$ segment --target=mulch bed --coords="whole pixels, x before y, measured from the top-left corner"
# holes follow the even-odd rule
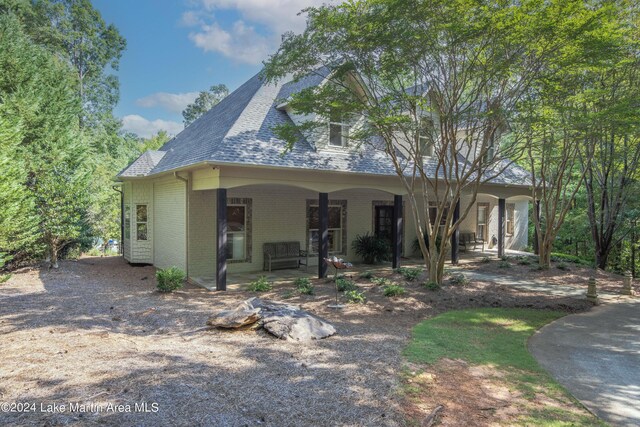
[[[406,421],[400,389],[403,363],[401,352],[409,339],[411,327],[424,319],[452,309],[479,307],[524,307],[575,312],[589,309],[590,303],[583,300],[553,297],[541,293],[523,292],[490,283],[474,282],[465,286],[446,286],[440,291],[429,291],[416,282],[406,283],[406,296],[391,298],[383,296],[381,287],[362,279],[355,279],[367,297],[366,305],[350,304],[339,312],[326,306],[333,301],[333,284],[315,278],[315,296],[296,295],[286,300],[333,323],[339,334],[327,339],[303,344],[277,340],[263,332],[250,329],[234,332],[207,329],[204,324],[212,311],[257,295],[250,292],[213,293],[190,285],[169,296],[155,291],[154,268],[129,266],[119,257],[64,261],[58,271],[27,268],[16,272],[9,282],[0,285],[0,402],[26,402],[67,404],[67,412],[0,413],[0,424],[35,425],[257,425],[283,426],[294,425],[404,425]],[[132,405],[143,402],[157,404],[158,412],[68,412],[69,402]],[[292,294],[292,283],[258,295],[262,298],[280,300]],[[399,275],[389,275],[393,280],[402,281]]]

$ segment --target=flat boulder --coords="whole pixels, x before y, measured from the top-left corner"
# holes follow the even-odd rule
[[[252,298],[243,302],[233,310],[223,310],[213,315],[206,324],[211,326],[223,328],[236,328],[257,322],[268,332],[282,340],[307,341],[325,338],[335,334],[336,330],[331,324],[303,310],[298,306],[275,301],[263,300],[256,298]]]
[[[260,314],[261,309],[254,307],[250,304],[250,300],[246,300],[233,310],[222,310],[215,313],[207,320],[207,325],[214,327],[229,329],[235,329],[254,324],[262,318]]]

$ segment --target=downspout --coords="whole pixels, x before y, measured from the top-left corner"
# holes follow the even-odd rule
[[[113,186],[112,189],[120,193],[120,210],[121,208],[120,219],[121,222],[120,227],[120,241],[118,245],[119,254],[123,256],[124,234],[124,194],[122,190],[120,190],[117,186]]]
[[[176,171],[173,174],[175,178],[185,183],[185,197],[186,201],[185,216],[185,267],[187,279],[189,278],[189,201],[189,179],[181,177]]]

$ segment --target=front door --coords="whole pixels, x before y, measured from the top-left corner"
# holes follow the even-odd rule
[[[392,236],[393,214],[393,206],[375,206],[375,216],[374,223],[375,225],[374,230],[376,236],[383,239],[387,241],[390,248],[392,243]]]

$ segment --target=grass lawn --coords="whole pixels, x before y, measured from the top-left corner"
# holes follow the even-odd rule
[[[506,417],[499,417],[492,421],[503,424],[558,426],[599,426],[606,425],[589,413],[540,367],[526,347],[528,339],[538,328],[566,314],[560,312],[525,309],[482,308],[447,312],[417,325],[413,330],[412,340],[403,353],[409,362],[424,367],[427,371],[444,359],[463,360],[466,371],[481,366],[486,374],[477,383],[482,386],[491,385],[508,389],[512,407],[518,408]],[[408,395],[411,400],[421,399],[426,400],[431,395],[442,399],[442,394],[437,394],[438,382],[426,383],[414,380],[408,375]],[[419,378],[421,374],[413,373],[414,378]],[[466,406],[474,406],[472,402],[467,402]],[[452,378],[451,372],[447,372],[447,377]]]

